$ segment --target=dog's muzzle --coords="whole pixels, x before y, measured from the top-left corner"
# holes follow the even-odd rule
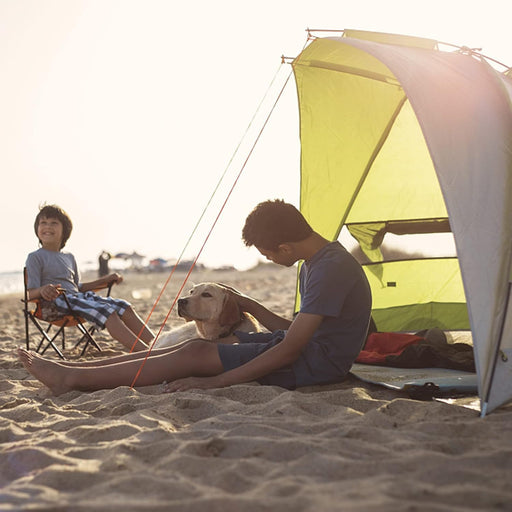
[[[186,308],[188,301],[186,298],[181,298],[177,300],[178,308],[178,314],[181,318],[182,317],[186,316]]]

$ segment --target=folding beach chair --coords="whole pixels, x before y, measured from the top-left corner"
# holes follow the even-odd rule
[[[94,346],[97,350],[101,351],[100,347],[93,336],[97,329],[95,325],[87,327],[85,324],[86,320],[75,314],[64,292],[63,295],[70,311],[70,314],[63,314],[58,311],[53,303],[42,299],[29,299],[27,285],[27,271],[24,267],[24,299],[22,299],[24,306],[23,310],[25,318],[26,344],[27,351],[30,349],[30,321],[35,326],[41,337],[41,338],[35,350],[43,355],[50,346],[60,358],[64,359],[63,351],[65,347],[66,338],[65,329],[75,327],[80,332],[80,338],[73,348],[77,348],[80,344],[84,344],[80,356],[83,356],[89,345]],[[106,289],[109,297],[113,283],[110,284],[100,289]],[[56,343],[58,336],[61,336],[61,342],[62,350],[58,347]],[[50,334],[50,332],[53,327],[57,328],[57,332]]]

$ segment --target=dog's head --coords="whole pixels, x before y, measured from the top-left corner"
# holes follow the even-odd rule
[[[215,283],[200,283],[193,287],[188,295],[183,297],[178,300],[178,315],[188,321],[205,322],[214,322],[221,326],[225,326],[232,325],[240,321],[241,313],[237,302],[225,288]]]

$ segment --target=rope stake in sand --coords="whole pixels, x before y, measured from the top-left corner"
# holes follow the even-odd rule
[[[132,382],[131,387],[133,388],[149,356],[156,341],[160,335],[190,275],[206,245],[239,180],[259,140],[287,85],[292,73],[290,71],[261,127],[228,193],[211,227],[186,276],[178,292],[175,297],[171,306],[153,342],[139,368]],[[204,214],[224,177],[235,155],[233,155],[217,186],[211,196],[196,225],[192,234],[187,241],[187,246],[190,241],[204,215]],[[178,260],[151,310],[146,321],[146,325],[149,319],[162,295],[165,288],[169,282],[172,275],[179,261]],[[245,136],[257,113],[253,117],[244,135]],[[265,98],[269,90],[275,79],[274,77],[264,97]],[[142,333],[141,329],[136,342]],[[240,142],[235,151],[239,150]],[[262,105],[263,99],[258,108]],[[184,248],[182,256],[185,250]]]

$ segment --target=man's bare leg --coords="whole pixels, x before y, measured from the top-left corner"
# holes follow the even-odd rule
[[[84,361],[73,361],[63,360],[58,362],[63,366],[74,367],[93,367],[106,366],[128,361],[135,360],[142,362],[147,357],[147,351],[142,352],[137,352],[127,353],[103,359],[99,359]],[[188,340],[169,347],[157,349],[152,349],[150,356],[159,355],[175,351],[188,343],[196,340]]]
[[[79,367],[70,367],[44,358],[23,348],[18,348],[18,357],[28,372],[48,387],[56,396],[72,390],[89,391],[104,389],[110,389],[121,386],[131,386],[141,364],[140,360],[132,359],[105,366]],[[197,340],[186,344],[177,350],[149,356],[136,382],[137,386],[155,385],[165,381],[170,382],[176,379],[192,376],[210,376],[217,375],[223,372],[223,367],[218,354],[217,345],[210,342]]]
[[[137,360],[141,362],[146,358],[147,351],[139,351],[111,357],[105,359],[101,359],[85,361],[69,361],[65,360],[59,361],[60,365],[71,367],[92,367],[105,366],[133,360]],[[187,344],[193,341],[202,341],[201,337],[193,339],[186,340],[169,347],[152,349],[150,355],[160,355],[175,351]],[[216,340],[209,340],[208,343],[235,344],[240,340],[234,335],[230,335]]]

